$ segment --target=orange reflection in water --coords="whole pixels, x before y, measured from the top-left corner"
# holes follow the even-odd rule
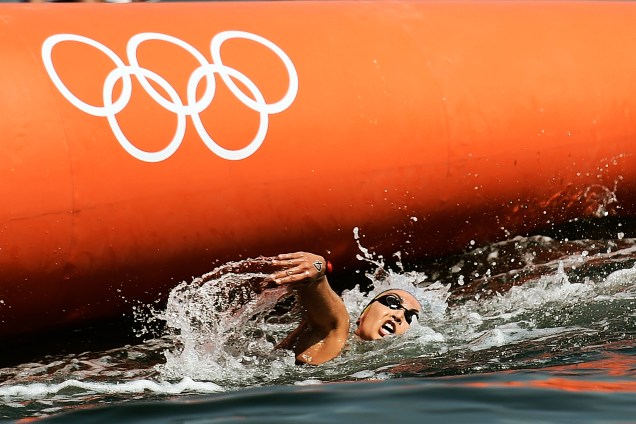
[[[606,353],[606,357],[599,360],[564,366],[559,366],[550,368],[551,371],[556,372],[576,372],[587,371],[592,372],[597,371],[609,376],[618,377],[636,377],[636,358],[632,356],[613,352]]]
[[[605,379],[609,377],[636,377],[636,357],[617,353],[607,353],[605,358],[599,360],[563,366],[556,366],[542,370],[558,376],[537,380],[500,382],[475,382],[465,384],[471,387],[526,387],[548,389],[553,389],[578,392],[584,391],[589,392],[636,392],[636,380],[618,380],[610,381]]]
[[[594,380],[578,380],[566,378],[550,378],[545,380],[527,381],[521,382],[517,381],[500,383],[496,382],[483,382],[467,383],[466,386],[473,387],[486,387],[490,388],[499,387],[524,387],[548,389],[553,389],[576,392],[636,392],[636,382],[630,381],[613,382]]]

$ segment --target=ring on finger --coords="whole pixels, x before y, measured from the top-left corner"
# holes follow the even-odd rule
[[[286,273],[289,277],[291,275],[294,273],[290,270],[287,270]]]

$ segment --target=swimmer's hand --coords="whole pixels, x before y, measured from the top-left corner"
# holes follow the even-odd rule
[[[327,264],[324,258],[321,256],[306,252],[294,252],[296,253],[281,254],[272,258],[272,264],[277,270],[269,276],[276,284],[280,285],[315,282],[321,279],[325,276],[327,269]]]

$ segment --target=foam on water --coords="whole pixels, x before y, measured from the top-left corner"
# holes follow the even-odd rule
[[[72,380],[67,380],[61,383],[55,384],[34,383],[26,385],[22,385],[4,386],[0,387],[0,396],[6,397],[37,398],[60,393],[65,391],[71,392],[75,389],[97,393],[110,394],[126,394],[143,393],[148,391],[160,394],[205,393],[216,393],[224,390],[219,386],[210,382],[198,382],[186,377],[177,383],[159,382],[148,380],[137,380],[119,383],[107,383]]]

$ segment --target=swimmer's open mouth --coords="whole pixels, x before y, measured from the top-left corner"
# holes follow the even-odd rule
[[[395,327],[395,323],[391,321],[387,321],[381,326],[380,331],[380,335],[383,337],[392,334],[394,334],[396,329]]]

